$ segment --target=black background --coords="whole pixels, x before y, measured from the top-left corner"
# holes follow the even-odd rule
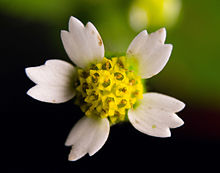
[[[185,121],[185,125],[179,128],[172,130],[172,137],[163,139],[148,136],[141,133],[136,130],[128,123],[117,125],[111,128],[109,137],[103,148],[92,157],[87,155],[78,161],[74,162],[70,162],[67,160],[70,148],[64,146],[65,140],[71,128],[82,115],[78,107],[74,106],[72,101],[61,104],[53,104],[43,103],[35,100],[26,95],[26,91],[34,85],[26,76],[24,70],[27,67],[40,65],[49,59],[62,57],[69,61],[60,41],[56,48],[48,44],[47,36],[51,30],[50,26],[40,24],[7,17],[0,14],[1,24],[1,85],[1,101],[2,133],[1,144],[3,144],[1,158],[3,163],[1,169],[7,172],[34,172],[43,173],[72,172],[139,172],[152,172],[165,171],[178,172],[182,170],[189,172],[201,170],[205,168],[212,169],[218,166],[220,142],[218,136],[212,126],[216,127],[215,119],[210,120],[204,116],[207,112],[216,118],[218,115],[210,110],[206,111],[198,108],[193,108],[189,105],[182,112],[178,114]],[[58,30],[54,37],[59,37],[59,32]],[[193,119],[193,115],[200,115]],[[209,120],[209,126],[205,125]],[[202,129],[201,134],[198,129]]]

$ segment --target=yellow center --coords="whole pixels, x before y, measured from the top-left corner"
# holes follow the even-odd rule
[[[95,117],[108,118],[112,124],[125,120],[125,116],[128,109],[133,108],[133,106],[137,101],[143,97],[143,86],[141,81],[141,77],[136,75],[134,71],[128,69],[129,65],[127,60],[126,62],[126,57],[116,57],[109,59],[103,58],[102,62],[96,64],[92,64],[88,67],[84,69],[78,68],[78,81],[76,103],[80,105],[81,110],[89,117],[93,116]]]

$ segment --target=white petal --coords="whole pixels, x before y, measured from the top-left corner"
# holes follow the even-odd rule
[[[145,94],[144,94],[140,104],[135,110],[129,110],[128,115],[130,121],[135,128],[140,131],[144,133],[152,136],[163,137],[167,137],[171,136],[170,129],[168,128],[175,128],[180,126],[184,124],[183,120],[178,117],[174,112],[178,112],[184,108],[185,104],[182,102],[174,98],[160,94],[156,93],[147,93]]]
[[[172,49],[172,45],[170,44],[164,44],[164,43],[166,36],[166,32],[165,28],[161,28],[161,29],[155,32],[148,35],[147,31],[145,30],[138,34],[131,43],[128,48],[127,52],[127,56],[130,57],[134,57],[138,59],[139,65],[139,72],[143,79],[144,78],[149,78],[159,73],[164,67],[168,61],[171,54]]]
[[[25,69],[27,75],[31,80],[37,84],[59,86],[68,86],[73,83],[72,82],[75,76],[75,68],[70,63],[60,60],[52,59],[54,60],[49,60],[43,65],[35,67],[30,67]]]
[[[43,102],[54,103],[62,103],[67,101],[71,99],[75,96],[75,92],[73,88],[60,87],[54,86],[35,85],[35,86],[28,90],[27,94],[35,99]]]
[[[27,93],[27,94],[36,99],[44,102],[55,103],[61,103],[70,100],[75,94],[74,88],[74,84],[76,72],[75,68],[70,64],[64,61],[60,60],[48,60],[45,64],[40,66],[34,67],[30,67],[25,69],[27,75],[31,80],[37,84],[37,85],[31,88]]]
[[[185,106],[186,105],[182,102],[174,98],[163,94],[151,92],[144,94],[144,97],[146,101],[147,99],[148,104],[153,106],[153,105],[158,107],[159,108],[163,111],[163,110],[169,112],[178,112],[182,110]]]
[[[69,21],[69,32],[65,31],[61,31],[61,38],[65,49],[68,55],[73,62],[78,66],[83,68],[87,66],[88,64],[93,62],[100,61],[104,56],[104,47],[103,42],[98,32],[92,23],[88,22],[86,26],[84,28],[84,25],[77,19],[73,17],[71,17]]]
[[[69,134],[65,143],[66,146],[72,146],[72,149],[69,155],[69,159],[70,161],[74,161],[79,159],[85,155],[88,152],[90,156],[94,154],[103,146],[107,139],[109,134],[110,127],[108,119],[99,119],[89,118],[85,116],[79,120],[73,128]]]

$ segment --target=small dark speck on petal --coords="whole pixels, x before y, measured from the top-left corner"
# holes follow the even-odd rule
[[[127,52],[130,54],[132,54],[132,51],[130,50]]]
[[[97,34],[98,42],[99,46],[102,46],[102,40],[100,36],[98,35]]]
[[[160,108],[161,112],[162,111],[166,110],[164,108]]]
[[[140,122],[139,121],[135,119],[135,123],[140,124]]]

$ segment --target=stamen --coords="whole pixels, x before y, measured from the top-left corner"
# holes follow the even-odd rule
[[[93,70],[98,70],[98,68],[95,64],[91,64],[90,69]]]
[[[127,88],[123,87],[125,88],[121,88],[118,90],[124,93],[127,91]]]
[[[123,107],[127,104],[127,100],[123,99],[122,99],[120,103],[119,105],[118,103],[118,108],[122,108]]]
[[[89,88],[89,87],[88,83],[84,82],[86,83],[83,83],[82,88],[85,93],[87,88],[88,90]]]
[[[110,97],[107,97],[106,102],[106,103],[110,103],[110,102],[114,101],[114,98]]]
[[[129,84],[132,85],[136,84],[135,83],[135,81],[136,80],[133,79],[129,80]]]
[[[121,73],[117,72],[113,74],[115,75],[113,76],[115,76],[117,80],[123,80],[124,78],[124,77]]]
[[[85,71],[83,71],[80,76],[83,78],[87,78],[89,75],[89,73]]]
[[[106,87],[105,88],[109,86],[111,83],[110,79],[106,79],[102,85],[104,86],[102,87]]]
[[[99,74],[97,73],[95,73],[92,77],[92,79],[93,83],[97,83],[98,81]]]
[[[123,63],[119,58],[118,63],[118,64],[120,68],[124,68],[124,64]]]
[[[108,70],[112,67],[110,63],[110,62],[107,61],[107,62],[102,65],[102,69],[104,70]]]

